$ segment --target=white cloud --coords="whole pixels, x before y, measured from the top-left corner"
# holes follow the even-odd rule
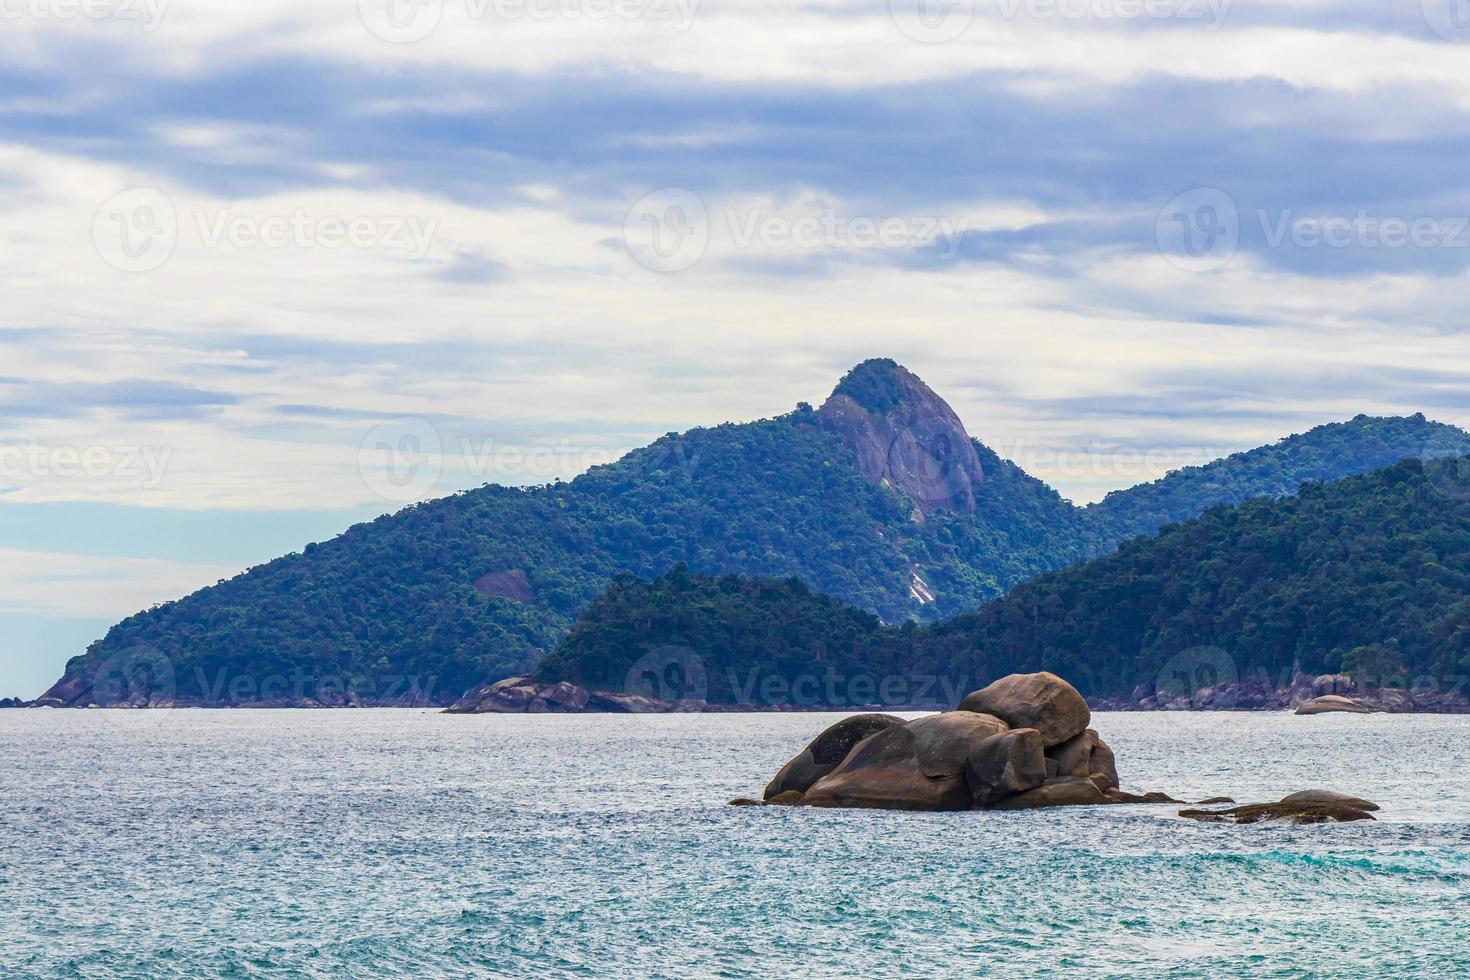
[[[63,616],[121,618],[157,602],[173,599],[238,573],[242,569],[148,559],[72,555],[0,547],[0,612]]]

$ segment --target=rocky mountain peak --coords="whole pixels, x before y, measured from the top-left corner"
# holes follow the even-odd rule
[[[924,515],[941,508],[970,513],[976,509],[976,490],[986,479],[974,444],[954,410],[916,375],[890,359],[872,359],[855,366],[839,383],[817,414],[825,427],[839,435],[856,455],[860,469],[874,481],[888,481],[911,497]]]

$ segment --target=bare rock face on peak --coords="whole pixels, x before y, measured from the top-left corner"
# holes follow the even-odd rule
[[[876,482],[887,481],[912,498],[923,515],[942,508],[972,514],[976,509],[976,490],[986,480],[976,448],[954,410],[913,373],[889,359],[876,359],[860,363],[842,380],[818,413],[823,426],[837,434],[855,452],[860,470]]]

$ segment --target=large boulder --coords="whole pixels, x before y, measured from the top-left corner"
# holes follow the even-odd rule
[[[1316,789],[1297,792],[1284,797],[1279,803],[1288,805],[1311,804],[1339,804],[1351,806],[1367,811],[1376,811],[1380,809],[1378,805],[1363,798],[1325,790]]]
[[[803,800],[803,805],[944,811],[971,809],[972,796],[967,774],[967,761],[983,741],[1008,730],[1004,721],[985,714],[958,711],[932,715],[887,728],[859,742],[839,765],[811,786]]]
[[[1094,780],[1080,777],[1057,777],[1048,779],[1039,787],[1003,800],[994,805],[993,809],[1004,810],[1029,809],[1073,805],[1100,805],[1112,802],[1097,785]]]
[[[957,710],[989,714],[1001,719],[1012,728],[1034,728],[1039,732],[1047,749],[1059,745],[1082,734],[1090,722],[1090,711],[1084,698],[1069,683],[1049,672],[1010,675],[966,696],[960,703]]]
[[[1360,698],[1334,694],[1328,694],[1308,700],[1297,707],[1295,713],[1299,715],[1312,715],[1328,713],[1353,713],[1358,714],[1381,713],[1387,710],[1383,707]]]
[[[867,713],[845,718],[828,727],[780,770],[764,790],[763,799],[770,800],[789,791],[805,793],[817,780],[831,772],[849,753],[857,743],[892,726],[904,724],[904,720],[889,714]]]
[[[987,807],[1003,799],[1039,787],[1047,777],[1044,747],[1040,735],[1035,729],[1018,729],[993,736],[980,743],[967,759],[967,773],[974,807]]]

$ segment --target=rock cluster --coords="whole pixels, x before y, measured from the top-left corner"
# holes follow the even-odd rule
[[[831,725],[784,766],[766,787],[762,800],[732,799],[732,805],[782,805],[936,811],[1029,809],[1071,805],[1182,803],[1164,793],[1134,794],[1120,789],[1114,753],[1089,725],[1092,716],[1084,699],[1070,684],[1051,673],[1008,676],[965,697],[956,709],[907,721],[888,714],[858,714]],[[1222,810],[1184,810],[1181,816],[1205,821],[1243,823],[1280,819],[1303,823],[1368,819],[1377,806],[1365,800],[1319,790],[1293,794],[1274,804],[1258,804]],[[1227,797],[1213,797],[1194,806],[1235,803]]]
[[[677,711],[701,711],[705,706],[704,702],[683,701],[667,702],[631,694],[591,691],[567,682],[538,682],[528,675],[513,677],[475,689],[446,709],[445,713],[463,714],[484,713],[577,713],[581,712],[654,713]]]
[[[22,708],[27,706],[28,702],[18,698],[0,698],[0,709],[15,708]]]
[[[765,803],[942,811],[978,809],[1013,809],[1126,802],[1142,799],[1120,791],[1113,753],[1089,725],[1090,712],[1084,699],[1070,684],[1050,673],[1009,676],[965,697],[957,709],[906,722],[892,715],[866,714],[846,718],[825,730],[783,768],[765,789]]]
[[[1375,820],[1371,812],[1380,809],[1377,805],[1364,799],[1322,790],[1312,790],[1292,794],[1274,803],[1253,804],[1222,810],[1181,810],[1180,816],[1206,822],[1249,824],[1272,820],[1283,820],[1298,824],[1315,824]]]
[[[1275,687],[1262,678],[1243,678],[1203,686],[1191,691],[1179,691],[1172,685],[1160,686],[1147,682],[1137,685],[1128,698],[1094,700],[1093,707],[1104,710],[1296,710],[1300,714],[1316,714],[1334,711],[1361,713],[1470,713],[1470,702],[1461,692],[1387,687],[1362,687],[1348,674],[1304,674],[1298,665],[1285,683]]]

